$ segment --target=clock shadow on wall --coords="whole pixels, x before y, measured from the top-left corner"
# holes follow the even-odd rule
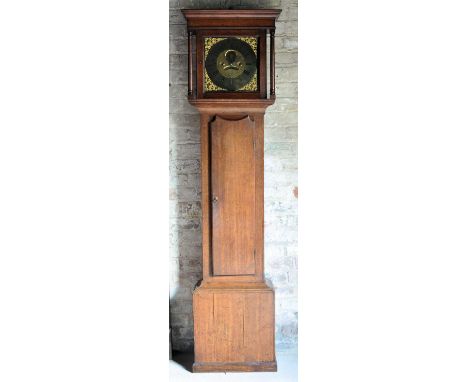
[[[179,100],[183,100],[183,110],[177,110],[171,105],[170,114],[177,115],[170,130],[171,149],[170,153],[171,171],[170,198],[173,203],[171,218],[171,257],[177,252],[177,258],[171,258],[170,322],[171,332],[171,344],[174,360],[191,372],[193,361],[193,336],[192,293],[194,285],[202,278],[201,259],[202,248],[201,215],[200,137],[199,114],[187,101],[187,82],[175,80],[176,84],[170,83],[170,87],[177,90],[171,91],[171,98],[179,104]],[[246,34],[236,30],[231,33],[212,31],[208,34],[198,34],[204,43],[204,64],[200,63],[198,69],[195,64],[192,70],[194,78],[197,70],[204,73],[196,87],[203,90],[203,96],[207,98],[227,97],[238,98],[266,96],[266,81],[261,83],[260,79],[262,70],[266,71],[266,62],[259,60],[259,49],[266,49],[266,39],[258,35]],[[179,54],[172,69],[184,74],[188,71],[186,50],[184,54]],[[181,26],[170,24],[170,36]],[[191,51],[196,54],[196,48],[194,43]],[[187,39],[182,46],[187,47]],[[182,77],[187,81],[187,75]]]

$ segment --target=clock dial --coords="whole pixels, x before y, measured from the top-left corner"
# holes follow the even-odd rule
[[[257,42],[256,38],[212,38],[205,42],[205,90],[212,91],[257,91],[257,55],[256,57]]]

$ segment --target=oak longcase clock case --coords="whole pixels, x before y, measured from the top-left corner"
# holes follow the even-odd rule
[[[275,343],[274,288],[264,279],[263,182],[263,136],[265,111],[275,100],[274,43],[275,21],[281,11],[274,9],[242,10],[182,10],[187,21],[188,41],[188,101],[200,111],[202,211],[202,238],[203,278],[194,289],[193,296],[195,372],[222,371],[276,371]],[[267,74],[267,60],[270,68]]]

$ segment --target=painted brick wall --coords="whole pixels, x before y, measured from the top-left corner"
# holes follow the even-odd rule
[[[192,289],[202,275],[201,260],[201,230],[199,120],[197,111],[186,101],[187,83],[187,53],[186,24],[180,8],[279,8],[283,10],[277,22],[276,37],[276,103],[267,109],[265,121],[265,273],[276,289],[276,339],[277,351],[289,351],[297,349],[297,224],[297,32],[298,0],[170,0],[170,164],[170,320],[173,331],[173,348],[177,350],[190,350],[193,346]]]

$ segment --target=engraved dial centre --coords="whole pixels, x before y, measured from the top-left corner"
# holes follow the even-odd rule
[[[243,55],[239,52],[232,49],[228,49],[223,51],[218,55],[217,60],[217,66],[218,70],[224,77],[231,78],[236,78],[240,76],[243,72],[245,67],[245,59]]]

